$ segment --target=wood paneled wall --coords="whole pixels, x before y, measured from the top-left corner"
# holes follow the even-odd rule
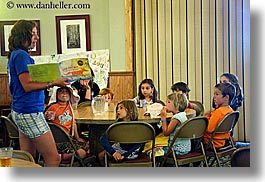
[[[134,79],[135,75],[133,71],[132,73],[131,71],[129,72],[110,72],[109,75],[109,87],[114,93],[114,103],[116,103],[122,100],[127,99],[132,99],[135,95],[135,89],[134,87],[135,83]]]
[[[3,107],[10,106],[11,101],[11,97],[9,92],[8,83],[8,78],[7,74],[0,74],[0,107]]]

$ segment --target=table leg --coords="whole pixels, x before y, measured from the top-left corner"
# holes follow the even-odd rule
[[[100,152],[104,150],[104,149],[100,143],[100,138],[104,133],[108,127],[110,125],[96,125],[90,124],[89,131],[90,150],[92,154],[96,155]]]

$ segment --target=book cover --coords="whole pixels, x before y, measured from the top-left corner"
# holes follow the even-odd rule
[[[91,70],[91,69],[88,62],[88,58],[74,58],[70,59],[66,59],[61,61],[57,63],[53,63],[35,64],[28,65],[29,72],[33,82],[48,82],[59,79],[60,78],[67,78],[71,79],[68,81],[74,81],[82,79],[88,79],[86,80],[92,79]]]

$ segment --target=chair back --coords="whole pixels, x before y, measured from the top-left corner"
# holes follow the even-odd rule
[[[0,116],[1,120],[4,121],[6,129],[7,129],[8,134],[9,138],[13,139],[18,138],[19,138],[19,134],[17,125],[15,123],[12,119],[10,114],[9,113],[8,117],[4,116]]]
[[[239,117],[239,111],[234,111],[225,115],[225,116],[217,126],[212,134],[207,147],[208,149],[206,152],[208,157],[214,157],[214,158],[210,164],[208,165],[211,166],[213,165],[215,161],[217,161],[217,165],[220,166],[222,165],[221,162],[220,158],[228,155],[232,155],[232,153],[236,150],[236,146],[235,148],[231,135],[229,137],[226,141],[226,143],[223,147],[217,148],[215,146],[214,141],[215,135],[218,134],[222,134],[226,133],[231,132],[233,128],[237,122]],[[218,140],[218,138],[215,139],[216,140]],[[219,139],[222,140],[224,139]]]
[[[169,149],[163,158],[164,159],[161,164],[163,166],[167,163],[171,164],[173,163],[176,167],[180,165],[186,164],[190,164],[194,162],[200,162],[204,161],[205,165],[208,166],[207,163],[206,157],[203,144],[202,143],[202,139],[204,134],[207,129],[208,125],[208,119],[204,116],[197,116],[199,117],[194,117],[189,119],[183,123],[181,125],[178,129],[170,145]],[[200,146],[200,147],[193,152],[192,151],[188,154],[184,155],[177,155],[174,150],[174,144],[177,139],[188,139],[192,140],[193,139],[198,139],[196,140]]]
[[[231,157],[231,166],[234,167],[250,167],[250,147],[241,147],[243,148],[238,148],[238,149],[234,151]]]
[[[237,122],[239,117],[239,111],[235,111],[228,113],[217,126],[215,130],[212,135],[212,139],[214,135],[217,134],[227,133],[230,132]]]
[[[33,157],[29,152],[22,150],[13,150],[13,154],[12,157],[15,158],[21,159],[32,162],[36,162],[35,161]]]
[[[70,167],[74,165],[76,166],[80,166],[84,167],[88,162],[92,162],[95,160],[95,156],[93,155],[88,155],[87,157],[81,158],[78,153],[77,150],[78,150],[71,137],[70,136],[62,127],[55,123],[48,122],[50,128],[54,138],[55,142],[56,143],[58,144],[68,142],[73,150],[73,153],[70,163],[65,163],[61,161],[60,166],[70,166]],[[77,164],[73,163],[77,160]]]
[[[72,143],[72,140],[69,135],[62,127],[57,124],[49,122],[50,123],[48,123],[54,138],[56,144],[57,143],[61,143],[68,142]]]
[[[198,116],[200,117],[196,117],[188,119],[188,120],[181,124],[181,125],[175,135],[171,144],[171,146],[175,144],[174,143],[177,138],[180,139],[195,139],[202,138],[207,128],[208,124],[208,119],[204,116]]]
[[[123,122],[118,122],[113,124],[109,126],[106,132],[106,135],[110,142],[116,142],[129,144],[132,143],[141,143],[150,141],[155,139],[155,131],[153,127],[149,124],[145,122],[137,121],[131,121],[127,122],[121,121]]]
[[[155,140],[155,136],[156,136],[154,128],[149,123],[141,121],[121,121],[110,125],[106,131],[106,135],[109,140],[109,142],[113,143],[117,142],[125,144],[131,144],[144,143],[150,141],[152,141],[151,159],[150,159],[145,155],[140,153],[138,159],[126,160],[122,162],[114,163],[110,161],[108,163],[106,152],[105,153],[105,165],[107,168],[108,164],[112,167],[155,167],[155,157],[154,152]]]
[[[203,116],[205,111],[204,105],[199,101],[192,101],[194,100],[190,101],[189,102],[196,105],[194,108],[196,111],[196,116]]]
[[[86,101],[79,103],[77,106],[78,108],[82,107],[91,106],[91,101]]]
[[[55,142],[56,143],[58,144],[67,142],[70,143],[71,147],[74,149],[74,153],[71,159],[70,163],[66,164],[62,164],[62,160],[60,166],[73,166],[74,162],[75,155],[76,156],[78,156],[77,149],[72,140],[70,136],[62,127],[57,124],[49,122],[48,123],[54,138]],[[77,158],[82,166],[84,166],[82,159],[78,158]]]

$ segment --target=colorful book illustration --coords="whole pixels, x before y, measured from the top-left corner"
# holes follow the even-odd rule
[[[53,63],[35,64],[28,65],[29,72],[33,82],[48,82],[59,79],[60,78],[69,78],[70,82],[78,80],[87,80],[92,79],[91,70],[91,69],[88,62],[88,58],[73,58],[69,59],[66,59],[61,61],[57,63]]]

